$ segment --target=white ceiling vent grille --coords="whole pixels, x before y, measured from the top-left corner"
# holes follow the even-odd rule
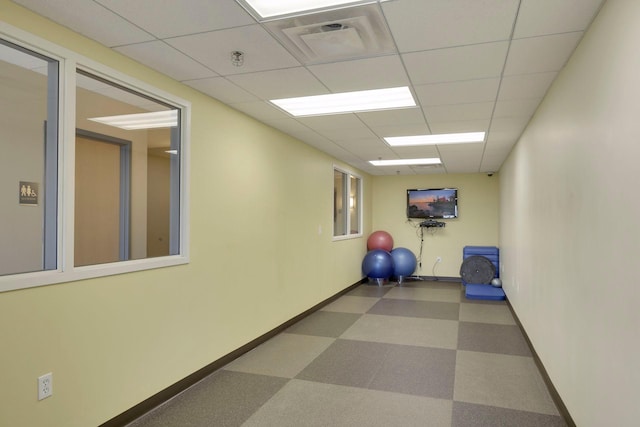
[[[318,63],[380,55],[396,51],[392,40],[388,29],[377,4],[348,8],[268,22],[264,25],[281,41],[286,48],[304,64]]]
[[[443,168],[444,165],[441,163],[439,164],[417,165],[411,165],[410,167],[415,170],[418,171],[422,170],[423,171],[426,169],[439,169]]]

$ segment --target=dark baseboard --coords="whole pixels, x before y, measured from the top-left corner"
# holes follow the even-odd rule
[[[456,282],[461,283],[461,278],[459,277],[434,276],[433,276],[409,276],[405,278],[405,281],[435,281],[452,282]]]
[[[100,425],[100,427],[121,427],[130,423],[156,408],[229,363],[242,355],[275,336],[302,319],[342,296],[363,283],[367,283],[367,279],[365,278],[359,281],[284,323],[239,348],[204,367],[152,396],[117,416]]]
[[[537,354],[523,326],[509,301],[507,300],[507,304],[518,326],[522,332],[527,343],[532,353],[534,361],[539,370],[546,385],[550,392],[550,394],[560,413],[569,427],[577,427],[563,401],[551,380],[541,360]]]

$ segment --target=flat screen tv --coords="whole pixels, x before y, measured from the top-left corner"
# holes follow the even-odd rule
[[[423,219],[423,218],[432,219],[449,219],[458,217],[457,196],[457,189],[453,188],[442,188],[438,189],[407,189],[407,199],[406,212],[408,218]]]

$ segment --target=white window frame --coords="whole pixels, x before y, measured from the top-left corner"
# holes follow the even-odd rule
[[[116,70],[3,22],[0,22],[0,38],[55,60],[60,63],[59,76],[58,176],[57,249],[57,269],[0,276],[0,292],[22,289],[99,277],[173,266],[189,263],[189,192],[191,103]],[[122,261],[105,264],[74,267],[74,216],[76,107],[76,72],[78,68],[108,81],[146,95],[180,109],[181,129],[180,144],[180,247],[178,255]]]
[[[334,223],[334,227],[332,231],[333,236],[332,240],[335,241],[346,240],[350,239],[361,238],[363,234],[363,210],[362,206],[363,200],[363,181],[361,176],[349,170],[337,165],[333,165],[332,171],[335,175],[335,171],[345,174],[347,178],[346,183],[346,194],[350,194],[351,190],[351,177],[357,178],[359,187],[357,192],[358,196],[357,204],[358,210],[358,233],[350,234],[349,230],[351,230],[351,215],[346,215],[346,225],[345,223],[346,234],[337,236],[335,234],[335,221]],[[333,198],[332,204],[332,208],[335,212],[335,198]]]

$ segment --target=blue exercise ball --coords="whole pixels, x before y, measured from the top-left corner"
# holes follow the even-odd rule
[[[417,265],[417,261],[416,257],[413,252],[406,248],[400,247],[393,249],[390,253],[394,262],[394,270],[393,275],[398,277],[409,276],[413,274],[415,270]]]
[[[381,279],[388,279],[393,274],[394,268],[393,258],[389,252],[381,249],[375,249],[368,252],[365,256],[362,263],[362,271],[368,278]]]

